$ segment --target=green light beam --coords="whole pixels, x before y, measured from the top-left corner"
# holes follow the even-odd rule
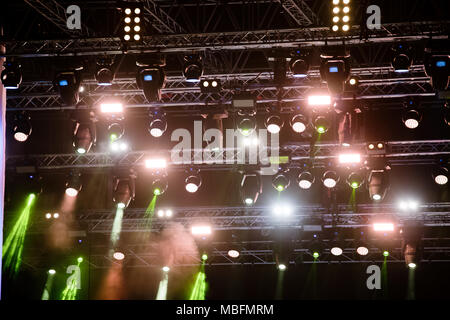
[[[36,198],[35,194],[30,194],[27,198],[25,206],[22,211],[18,219],[4,242],[2,258],[4,261],[5,268],[16,274],[20,267],[25,238],[30,216],[31,212],[31,208]]]
[[[407,300],[415,300],[415,269],[411,268],[409,268],[408,283],[408,289],[407,296]]]
[[[77,290],[77,283],[76,281],[77,277],[73,277],[71,282],[67,284],[65,289],[63,291],[61,296],[61,300],[76,300]],[[78,268],[80,267],[80,263],[83,261],[78,260],[78,265],[77,263]]]
[[[163,278],[160,282],[159,287],[156,298],[156,300],[167,300],[168,279],[168,273],[164,271]]]
[[[200,271],[197,274],[195,282],[189,298],[189,300],[205,300],[206,290],[207,290],[206,275],[204,270],[205,268],[205,263],[203,260]]]
[[[116,213],[113,224],[113,226],[111,234],[111,242],[113,246],[114,248],[116,244],[120,237],[121,230],[122,226],[122,222],[124,210],[121,208],[117,208]]]
[[[49,300],[51,291],[52,289],[55,273],[46,272],[48,273],[48,275],[47,280],[44,289],[41,299],[42,300]]]

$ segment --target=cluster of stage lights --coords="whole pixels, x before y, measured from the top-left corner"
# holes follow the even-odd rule
[[[47,220],[54,218],[52,219],[58,219],[60,217],[59,213],[47,213],[46,212],[45,217]]]
[[[141,18],[140,17],[141,9],[137,7],[135,8],[125,8],[124,13],[125,13],[124,20],[124,33],[123,38],[126,42],[132,40],[137,41],[141,40],[140,32],[141,30],[140,22]]]
[[[350,31],[350,0],[332,0],[332,14],[333,12],[332,19],[332,31],[335,32],[341,31],[346,32]]]

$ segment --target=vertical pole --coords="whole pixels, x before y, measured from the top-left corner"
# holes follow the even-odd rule
[[[4,209],[4,195],[5,173],[5,143],[6,111],[6,90],[0,81],[0,107],[1,111],[0,126],[0,255],[0,299],[1,301],[2,273],[2,268],[3,246],[3,231]],[[0,43],[0,54],[5,54],[5,46]],[[5,58],[1,56],[0,61],[0,70],[1,72]],[[0,26],[0,35],[2,35],[3,31]]]

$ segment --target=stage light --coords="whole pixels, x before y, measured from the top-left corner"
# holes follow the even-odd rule
[[[201,256],[202,261],[206,261],[208,259],[208,255],[206,254],[202,254],[202,258]]]
[[[358,153],[344,153],[339,155],[339,163],[344,164],[353,164],[360,163],[361,161],[361,155]]]
[[[201,177],[197,174],[192,174],[194,175],[189,175],[185,180],[185,188],[189,193],[193,193],[197,192],[197,191],[201,185],[202,181]]]
[[[128,144],[122,141],[114,141],[110,142],[110,147],[111,151],[116,152],[123,152],[127,150],[128,148]]]
[[[170,271],[170,268],[168,266],[164,266],[162,269],[162,271],[166,273]]]
[[[339,177],[336,172],[332,171],[326,171],[323,176],[322,179],[324,186],[328,188],[334,188],[337,184],[339,180]]]
[[[308,122],[305,116],[300,114],[298,114],[293,116],[290,123],[293,130],[298,133],[302,133],[305,131],[308,124]]]
[[[65,192],[67,196],[73,197],[77,196],[80,191],[81,191],[82,187],[81,178],[81,174],[77,172],[71,172],[68,176],[65,186],[66,186]]]
[[[123,104],[121,103],[113,102],[110,102],[106,103],[101,103],[100,106],[100,111],[103,113],[112,114],[123,113],[124,109],[123,108]]]
[[[448,183],[449,177],[448,169],[444,167],[438,167],[433,169],[433,178],[436,184],[440,185],[444,185]]]
[[[166,168],[167,164],[165,159],[161,158],[155,158],[151,159],[146,159],[145,162],[145,167],[149,169],[159,169]]]
[[[280,192],[285,190],[285,189],[289,187],[290,183],[290,181],[288,177],[286,176],[286,172],[278,172],[280,173],[276,174],[272,180],[272,185],[276,190]]]
[[[52,215],[51,213],[46,213],[45,217],[47,218],[45,219],[51,219]]]
[[[306,78],[308,74],[309,66],[308,58],[299,48],[291,53],[291,58],[289,62],[289,68],[294,78]]]
[[[345,84],[348,79],[350,75],[350,56],[330,56],[321,55],[320,73],[322,80],[327,82],[328,88],[331,94],[342,94],[345,88]]]
[[[450,66],[450,56],[447,54],[433,54],[431,48],[426,48],[425,51],[425,63],[424,63],[427,76],[431,77],[431,83],[434,89],[438,91],[444,91],[448,88],[449,84]]]
[[[369,252],[368,248],[363,246],[359,246],[357,249],[357,253],[362,256],[364,256],[368,254]]]
[[[394,53],[394,55],[391,63],[393,68],[396,73],[405,73],[409,72],[409,69],[412,64],[412,59],[410,56],[410,47],[404,44],[397,44],[393,46],[392,50]]]
[[[59,217],[59,213],[54,213],[53,216],[54,219],[58,219]]]
[[[12,128],[13,128],[13,135],[15,140],[19,142],[23,142],[26,141],[31,134],[32,132],[31,120],[30,116],[26,113],[25,112],[21,112],[16,114],[14,120]]]
[[[229,250],[228,252],[228,256],[232,258],[238,258],[240,254],[239,251],[235,250]]]
[[[168,187],[168,183],[167,178],[164,174],[163,176],[156,178],[152,183],[152,189],[153,195],[159,196],[160,195],[164,194]]]
[[[247,116],[249,117],[244,117],[241,119],[240,120],[238,124],[238,129],[241,134],[245,136],[250,136],[256,129],[256,119],[252,116]]]
[[[383,252],[383,256],[386,257],[390,256],[389,255],[389,251],[385,250]]]
[[[280,271],[285,271],[287,268],[285,264],[280,264],[279,263],[278,268]]]
[[[260,175],[257,173],[244,173],[240,185],[240,192],[241,198],[245,205],[250,206],[255,204],[258,198],[262,191],[262,185]]]
[[[313,253],[314,260],[315,259],[319,258],[320,255],[319,252],[316,251],[314,252]]]
[[[343,251],[340,247],[335,247],[331,248],[330,252],[335,256],[339,256],[342,255]]]
[[[379,201],[383,199],[387,191],[388,187],[388,179],[387,172],[384,170],[372,170],[369,175],[367,182],[368,182],[369,194],[369,195],[372,200]]]
[[[314,176],[308,171],[304,171],[300,173],[297,180],[298,182],[299,187],[302,189],[308,189],[311,187],[315,180]]]
[[[97,67],[95,75],[95,79],[97,80],[97,84],[100,86],[111,86],[114,79],[114,73],[111,66],[112,66],[112,60],[108,58],[101,58],[97,60]]]
[[[414,263],[409,263],[408,266],[408,268],[413,269],[417,268],[416,267],[416,264]]]
[[[161,137],[167,129],[167,121],[165,115],[162,111],[157,110],[150,113],[150,121],[149,130],[150,134],[154,137]]]
[[[219,93],[221,90],[221,81],[218,79],[206,79],[201,81],[201,86],[200,84],[201,92],[204,93]]]
[[[379,232],[395,231],[394,230],[394,223],[390,222],[377,222],[373,223],[373,230]]]
[[[201,57],[198,55],[188,55],[184,57],[185,63],[183,69],[183,75],[185,78],[187,82],[199,82],[201,77],[203,73],[203,66],[201,61]]]
[[[421,120],[421,116],[419,112],[417,110],[409,109],[410,110],[405,110],[402,117],[402,120],[405,126],[410,129],[414,129],[418,127]]]
[[[73,137],[73,146],[77,153],[82,154],[89,152],[89,151],[96,140],[96,129],[94,121],[94,118],[83,118],[85,119],[75,120],[74,132]]]
[[[5,89],[18,89],[22,81],[22,77],[21,66],[18,62],[12,61],[5,61],[3,65],[4,69],[1,73],[1,80],[3,85]]]
[[[77,260],[78,263],[82,263],[83,262],[83,258],[82,257],[78,257]]]
[[[113,253],[113,258],[116,260],[120,261],[124,259],[125,258],[125,254],[119,251],[117,251]]]
[[[359,173],[353,172],[348,176],[347,181],[348,185],[352,188],[355,189],[359,188],[363,183],[364,181],[364,179]]]
[[[113,183],[113,201],[119,209],[126,209],[135,196],[135,182],[136,176],[134,171],[130,171],[130,175],[126,176],[115,177]]]
[[[320,134],[324,134],[325,133],[329,130],[330,124],[326,117],[324,116],[319,116],[315,118],[314,123],[315,130]]]
[[[381,155],[386,153],[386,146],[384,142],[369,142],[371,143],[367,143],[366,148],[367,154],[372,155]]]
[[[145,96],[148,102],[159,102],[161,98],[161,90],[165,85],[166,78],[164,70],[161,66],[157,65],[153,65],[151,66],[140,66],[137,73],[136,78],[137,84],[139,88],[143,90]]]
[[[65,71],[57,74],[54,80],[54,85],[57,89],[64,104],[69,105],[67,106],[72,106],[76,105],[79,101],[79,90],[81,83],[81,73],[80,71],[84,68],[77,68],[79,69],[69,71]]]
[[[53,269],[49,269],[48,272],[51,276],[52,275],[56,274],[56,271]]]
[[[282,204],[278,204],[273,207],[273,214],[276,216],[280,216],[287,217],[291,215],[293,210],[293,209],[289,204],[285,204],[281,205]]]
[[[271,115],[266,118],[265,125],[268,131],[273,134],[279,133],[284,124],[284,122],[279,115]]]
[[[312,95],[308,96],[308,104],[311,106],[330,106],[331,104],[331,96],[329,95]]]
[[[413,200],[402,200],[404,201],[400,201],[398,205],[399,209],[403,211],[417,211],[419,206],[418,202]]]
[[[191,231],[192,235],[201,235],[199,236],[206,235],[210,235],[212,232],[211,226],[205,225],[196,225],[191,227]]]
[[[130,41],[132,36],[131,29],[130,25],[132,20],[133,20],[135,24],[133,28],[134,32],[133,37],[134,40],[139,41],[140,39],[140,35],[138,34],[140,30],[141,29],[139,24],[140,20],[139,15],[141,11],[141,9],[137,7],[133,7],[135,8],[122,8],[124,11],[125,15],[122,17],[124,22],[123,27],[124,32],[123,33],[123,39],[126,41]]]

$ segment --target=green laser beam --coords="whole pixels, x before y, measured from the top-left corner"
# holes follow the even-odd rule
[[[160,282],[156,298],[156,300],[167,300],[168,279],[168,273],[166,272],[164,272],[163,278]]]
[[[6,239],[4,244],[3,249],[2,259],[4,259],[5,270],[6,269],[16,274],[20,268],[21,260],[25,239],[27,229],[31,212],[31,208],[34,202],[36,197],[33,193],[27,196],[26,203],[21,213],[9,234]]]
[[[189,300],[205,300],[206,290],[207,290],[206,275],[204,270],[205,266],[204,261],[201,266],[200,271],[197,273],[195,282],[189,298]]]
[[[77,292],[77,278],[75,277],[73,277],[71,281],[66,286],[61,295],[61,300],[76,300]],[[77,265],[79,269],[80,265],[81,261],[80,262],[79,260]]]

